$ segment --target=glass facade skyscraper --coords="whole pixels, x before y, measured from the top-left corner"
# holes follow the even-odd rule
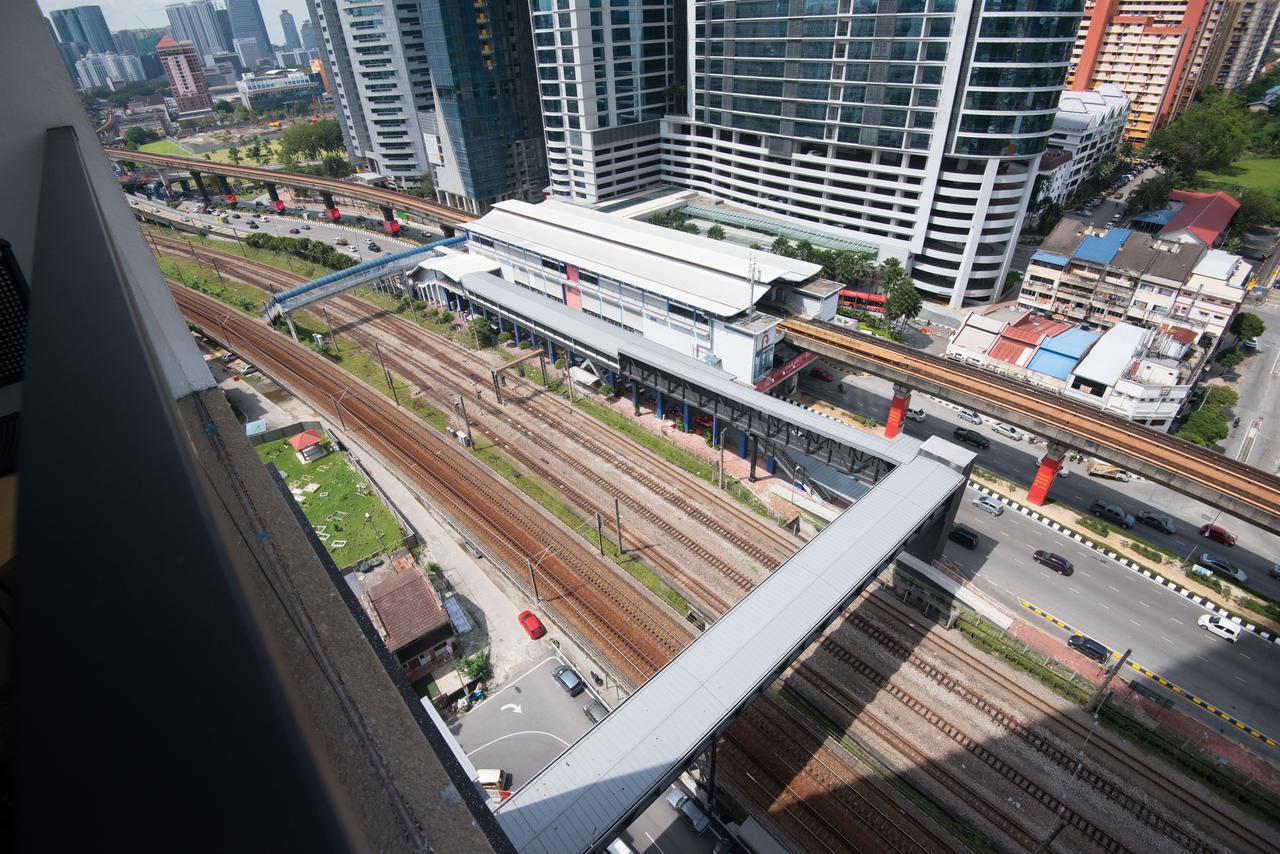
[[[101,7],[94,5],[55,10],[48,14],[60,42],[65,43],[78,43],[84,46],[85,51],[91,53],[110,53],[115,51],[114,40],[105,20]]]
[[[225,53],[232,50],[232,43],[224,38],[224,34],[219,26],[218,11],[210,0],[195,0],[195,2],[165,6],[165,10],[168,17],[173,38],[178,41],[191,41],[198,55],[203,58],[218,53]]]

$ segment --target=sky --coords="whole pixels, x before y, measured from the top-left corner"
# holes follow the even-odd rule
[[[38,0],[38,5],[45,14],[52,10],[87,5],[97,5],[101,7],[109,28],[113,31],[146,27],[160,27],[169,25],[164,7],[180,0],[101,0],[95,3],[88,0]],[[274,44],[285,44],[279,17],[280,11],[286,9],[293,14],[296,26],[301,29],[302,23],[309,19],[306,3],[302,0],[259,0],[269,36]]]

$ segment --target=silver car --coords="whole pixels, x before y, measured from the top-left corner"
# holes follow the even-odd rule
[[[1016,441],[1022,441],[1024,434],[1019,430],[1011,425],[1000,422],[994,422],[992,426],[993,431],[1010,439]]]
[[[990,496],[982,496],[973,500],[973,504],[980,509],[994,516],[1000,516],[1004,511],[1004,505],[997,499]]]

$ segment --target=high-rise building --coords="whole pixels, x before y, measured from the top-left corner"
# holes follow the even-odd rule
[[[229,12],[224,8],[216,8],[214,13],[217,27],[222,39],[223,44],[227,46],[227,52],[231,52],[234,44],[234,37],[231,25]]]
[[[191,42],[200,58],[231,50],[232,45],[224,40],[218,21],[217,12],[211,0],[197,0],[193,2],[166,6],[165,10],[170,22],[172,35],[175,40]]]
[[[307,50],[319,50],[319,44],[316,35],[316,31],[309,19],[302,23],[300,30],[300,34],[303,48]]]
[[[212,109],[212,103],[203,73],[203,60],[191,41],[179,41],[166,37],[157,44],[157,52],[169,83],[172,94],[178,106],[179,114],[206,111]]]
[[[1227,93],[1250,82],[1259,72],[1275,38],[1280,32],[1277,23],[1280,18],[1280,0],[1227,0],[1210,61],[1206,81]]]
[[[1047,193],[1059,204],[1065,204],[1103,159],[1117,150],[1121,143],[1129,111],[1129,99],[1115,84],[1104,84],[1097,89],[1085,92],[1063,91],[1049,141],[1049,151],[1063,152],[1068,156],[1055,187]],[[1042,173],[1046,164],[1042,163]]]
[[[225,4],[230,20],[233,40],[242,40],[255,39],[258,56],[262,58],[271,58],[273,53],[271,44],[258,0],[225,0]],[[245,63],[252,68],[253,63]]]
[[[394,0],[371,0],[360,4],[361,16],[354,15],[343,0],[309,0],[314,32],[324,34],[321,57],[329,68],[339,123],[352,158],[367,168],[392,178],[401,186],[416,185],[431,171],[423,140],[422,119],[433,105],[423,26],[417,4],[398,3]]]
[[[280,12],[280,20],[284,36],[286,49],[291,50],[296,50],[302,47],[301,41],[299,35],[293,16],[287,9]]]
[[[65,43],[77,42],[85,46],[85,51],[93,53],[110,53],[115,51],[115,43],[100,6],[93,5],[51,11],[49,15],[60,42]]]
[[[1117,85],[1132,101],[1126,140],[1143,145],[1152,132],[1175,118],[1209,79],[1206,73],[1226,3],[1216,0],[1087,0],[1072,54],[1072,63],[1067,86],[1075,92],[1096,89],[1105,82]]]
[[[246,70],[252,71],[264,64],[270,65],[272,56],[264,52],[257,38],[237,38],[233,40],[234,51],[239,58],[242,65]]]
[[[437,197],[445,202],[480,214],[495,202],[509,198],[538,199],[547,180],[529,17],[526,5],[518,0],[422,0],[422,11],[434,106],[434,129],[423,127]]]
[[[819,0],[728,3],[690,0],[684,36],[676,3],[632,2],[600,10],[589,0],[569,0],[567,9],[537,0],[532,16],[553,194],[590,205],[658,182],[679,185],[887,257],[903,258],[920,290],[954,304],[994,299],[1003,285],[1056,110],[1079,17],[1079,0],[995,0],[961,5],[952,0]]]
[[[74,85],[79,85],[76,63],[84,54],[83,45],[76,42],[62,42],[59,37],[51,21],[46,18],[45,23],[51,38],[56,46],[68,74]]]
[[[89,89],[110,86],[113,82],[126,83],[143,81],[145,78],[140,57],[110,53],[102,54],[91,53],[76,62],[77,75],[82,89]]]

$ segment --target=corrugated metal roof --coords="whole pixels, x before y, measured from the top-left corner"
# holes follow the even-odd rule
[[[496,818],[517,850],[531,854],[563,854],[586,851],[607,841],[621,824],[655,798],[723,725],[772,680],[896,553],[918,526],[964,485],[962,475],[943,464],[920,455],[895,470],[743,599],[599,724],[496,810]]]
[[[1100,334],[1077,327],[1071,327],[1065,331],[1045,339],[1042,343],[1042,348],[1064,355],[1076,358],[1081,357],[1098,338]]]
[[[1060,266],[1064,266],[1071,260],[1066,256],[1057,254],[1041,250],[1037,250],[1031,257],[1032,262],[1040,262]]]
[[[468,232],[501,240],[621,281],[722,317],[730,317],[751,307],[772,285],[783,282],[800,283],[821,273],[820,265],[763,252],[561,202],[547,201],[536,205],[516,200],[500,201],[483,217],[466,225]],[[755,283],[751,278],[753,260]]]
[[[1223,232],[1240,206],[1239,202],[1224,192],[1200,193],[1191,191],[1175,190],[1170,194],[1170,200],[1184,202],[1183,206],[1161,231],[1162,236],[1180,232],[1188,232],[1207,245],[1212,245]]]
[[[1110,387],[1121,377],[1132,361],[1136,353],[1150,333],[1145,329],[1126,323],[1117,323],[1105,332],[1090,349],[1074,370],[1076,376]]]
[[[1082,240],[1073,253],[1072,258],[1100,264],[1109,264],[1124,242],[1132,233],[1130,229],[1118,228],[1110,228],[1104,235],[1088,235]]]
[[[1068,356],[1043,349],[1036,351],[1027,365],[1027,369],[1063,380],[1067,379],[1077,362],[1075,357]]]
[[[560,302],[489,273],[467,273],[462,276],[461,284],[464,290],[505,308],[518,315],[559,333],[562,338],[581,344],[587,349],[616,361],[618,347],[626,341],[644,339],[619,327],[569,307]]]
[[[389,649],[394,652],[450,622],[434,590],[420,571],[414,569],[395,576],[374,586],[369,592],[369,598],[388,635],[386,642]]]
[[[1002,332],[1002,337],[1022,342],[1037,347],[1045,337],[1057,335],[1070,328],[1071,324],[1040,315],[1029,314],[1023,318],[1009,326]]]
[[[1032,345],[1006,337],[1001,337],[991,348],[987,354],[990,358],[1019,366],[1027,353],[1031,351]]]

